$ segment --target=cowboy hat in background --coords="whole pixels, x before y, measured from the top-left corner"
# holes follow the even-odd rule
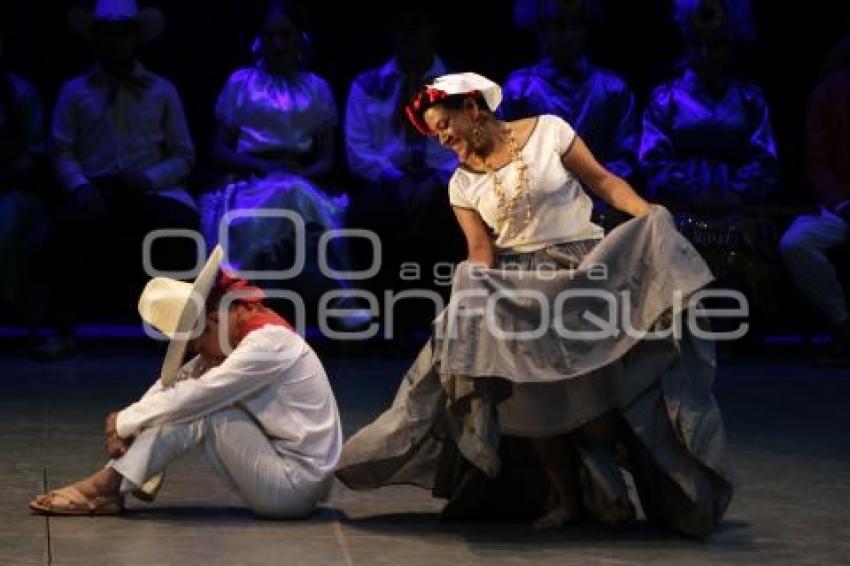
[[[72,8],[68,15],[69,26],[75,33],[87,41],[91,41],[93,27],[96,22],[119,23],[135,22],[138,26],[141,43],[148,43],[156,39],[163,33],[165,26],[165,17],[159,9],[151,7],[139,9],[137,2],[133,0],[97,0],[93,9],[81,7]]]

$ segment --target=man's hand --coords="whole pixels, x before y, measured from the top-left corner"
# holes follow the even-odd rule
[[[132,439],[123,439],[118,436],[117,431],[117,412],[112,412],[107,417],[105,427],[106,436],[105,445],[108,455],[113,458],[117,458],[124,455],[132,442]]]

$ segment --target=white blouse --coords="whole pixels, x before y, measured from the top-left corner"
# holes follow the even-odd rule
[[[216,118],[239,133],[237,148],[239,153],[274,151],[287,151],[295,153],[305,153],[311,151],[314,135],[323,130],[335,127],[338,120],[338,112],[332,92],[327,82],[313,73],[300,72],[294,79],[272,74],[260,68],[246,68],[236,71],[230,78],[219,96],[216,108]]]
[[[232,405],[238,405],[256,420],[279,454],[296,459],[313,471],[318,480],[332,473],[341,452],[342,442],[341,424],[335,399],[323,367],[315,353],[299,335],[281,326],[268,325],[249,333],[219,366],[208,369],[202,367],[201,358],[197,356],[183,367],[174,386],[164,389],[159,379],[139,401],[118,412],[117,433],[121,438],[130,438],[144,428],[166,424],[190,421]]]
[[[572,127],[559,117],[547,114],[538,117],[533,131],[520,153],[527,166],[528,188],[531,198],[532,220],[524,226],[528,201],[523,197],[517,203],[511,228],[499,222],[498,198],[495,193],[492,180],[488,174],[475,172],[465,167],[458,167],[449,183],[449,195],[452,206],[476,210],[494,234],[494,245],[497,252],[506,251],[531,252],[558,243],[603,238],[604,230],[590,221],[593,204],[575,175],[564,167],[562,157],[570,148],[576,135]],[[511,162],[495,172],[508,199],[516,191],[518,182],[516,163]]]

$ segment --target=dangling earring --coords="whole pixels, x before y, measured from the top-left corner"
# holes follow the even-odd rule
[[[300,35],[300,39],[298,47],[298,61],[300,65],[305,66],[309,65],[311,63],[314,53],[312,39],[311,35],[307,32],[302,32]]]
[[[480,145],[483,140],[484,130],[480,123],[476,122],[473,126],[471,132],[472,140],[474,145]]]
[[[262,58],[262,47],[263,47],[261,38],[258,36],[256,36],[253,41],[251,47],[251,52],[254,58],[257,63],[261,62]]]

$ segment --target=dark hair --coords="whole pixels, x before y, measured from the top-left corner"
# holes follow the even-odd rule
[[[141,37],[141,30],[139,22],[135,20],[108,20],[94,19],[92,23],[91,32],[95,37],[99,34],[112,30],[118,30],[127,35],[134,35],[137,40]]]
[[[207,314],[217,311],[226,292],[225,288],[218,284],[216,284],[211,289],[205,302],[205,307]],[[232,302],[229,308],[233,308],[236,302]]]
[[[448,95],[430,86],[424,86],[414,95],[405,109],[410,123],[421,133],[425,135],[430,134],[430,129],[424,119],[424,114],[429,108],[439,107],[449,110],[458,111],[462,110],[466,104],[466,100],[471,98],[475,103],[480,111],[489,113],[491,112],[480,92],[476,91],[465,93]]]
[[[407,31],[423,29],[437,25],[436,13],[439,9],[432,0],[408,0],[406,1],[396,0],[385,8],[386,22],[391,30],[398,30]]]
[[[820,70],[819,80],[822,81],[834,74],[841,71],[850,70],[850,38],[846,38],[831,50],[827,54],[822,63]]]
[[[570,20],[583,23],[591,17],[591,6],[586,0],[537,0],[535,8],[535,24],[539,25],[544,21],[550,19],[554,14],[567,16]]]
[[[252,49],[255,57],[259,58],[261,55],[259,38],[269,14],[279,13],[289,20],[296,29],[300,37],[299,48],[299,66],[308,66],[314,55],[312,35],[309,31],[309,21],[303,4],[297,1],[269,0],[262,5],[256,28],[259,32]]]
[[[752,12],[752,6],[750,0],[675,0],[674,17],[686,42],[694,33],[724,33],[738,45],[749,45],[755,40],[756,30]]]
[[[262,303],[264,296],[263,291],[259,288],[252,285],[245,280],[236,277],[228,271],[220,271],[216,280],[210,290],[205,303],[205,307],[208,313],[218,310],[222,300],[225,296],[231,293],[242,293],[242,295],[233,299],[230,305],[231,309],[238,305],[246,305]]]
[[[295,0],[268,0],[262,4],[258,14],[257,29],[260,29],[269,15],[273,13],[281,13],[289,19],[299,32],[306,32],[309,28],[309,21],[303,4]]]
[[[686,37],[690,34],[709,33],[726,33],[730,32],[726,9],[722,2],[718,0],[702,0],[692,11],[686,21],[685,29]]]

